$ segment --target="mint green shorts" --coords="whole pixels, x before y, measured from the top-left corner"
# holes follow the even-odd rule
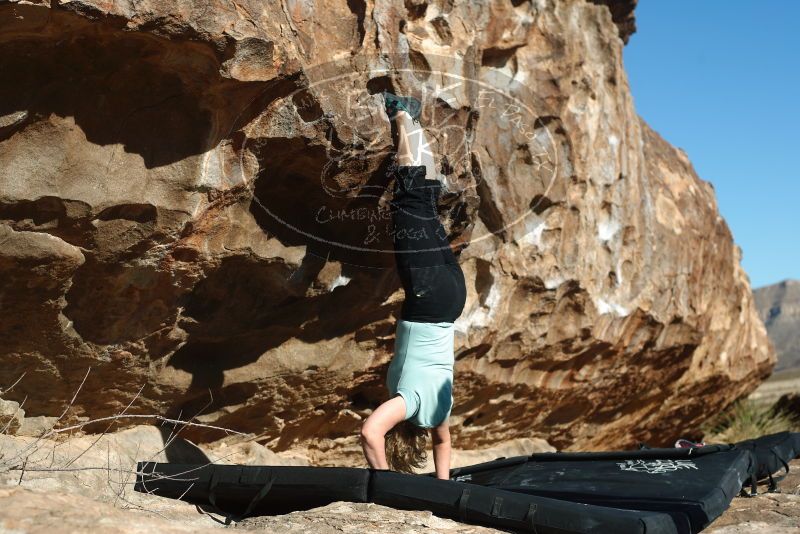
[[[453,403],[452,391],[454,356],[454,323],[448,322],[430,323],[401,320],[397,321],[394,355],[387,372],[387,387],[391,397],[398,395],[402,396],[406,405],[406,413],[405,418],[420,427],[427,428],[438,426],[449,417]]]

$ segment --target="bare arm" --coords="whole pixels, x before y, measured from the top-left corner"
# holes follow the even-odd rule
[[[449,480],[451,448],[451,442],[450,438],[449,425],[446,419],[442,424],[431,429],[431,435],[432,439],[435,468],[437,478],[447,480]]]
[[[370,467],[380,469],[388,469],[388,465],[385,452],[385,434],[404,418],[406,409],[403,397],[398,395],[383,403],[366,419],[362,426],[361,433],[361,442],[364,453]]]

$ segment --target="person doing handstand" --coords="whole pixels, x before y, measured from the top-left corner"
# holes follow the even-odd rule
[[[413,97],[400,97],[385,91],[383,96],[387,114],[397,127],[397,148],[393,197],[390,203],[393,227],[394,258],[405,296],[396,328],[394,354],[388,369],[386,383],[390,398],[375,409],[362,425],[361,440],[363,450],[370,467],[410,472],[424,465],[426,459],[427,433],[431,434],[436,477],[449,480],[451,444],[448,420],[453,406],[454,322],[462,313],[467,298],[464,275],[452,251],[437,213],[438,200],[442,185],[438,180],[432,152],[424,130],[419,122],[421,103]]]

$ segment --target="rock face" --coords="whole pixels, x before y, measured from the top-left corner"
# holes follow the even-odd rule
[[[606,5],[612,13],[612,19],[618,28],[620,37],[624,40],[622,41],[627,44],[630,37],[636,30],[635,17],[634,13],[638,0],[591,0],[594,4]]]
[[[774,345],[777,355],[776,371],[792,369],[800,367],[800,280],[786,280],[777,284],[759,288],[754,291],[754,296],[759,315],[765,324],[770,339]]]
[[[167,415],[249,432],[274,452],[304,447],[315,464],[363,465],[356,437],[362,418],[387,397],[384,382],[403,293],[393,267],[388,211],[393,143],[378,92],[385,89],[419,96],[439,167],[450,191],[441,198],[441,215],[467,277],[468,301],[458,325],[453,438],[459,449],[482,448],[515,438],[543,438],[561,450],[666,444],[759,384],[775,363],[729,231],[717,209],[712,187],[697,177],[685,154],[663,141],[635,113],[622,61],[623,42],[608,7],[580,0],[434,2],[365,0],[305,2],[56,0],[3,2],[0,8],[0,385],[23,379],[2,397],[22,404],[27,416],[58,416],[82,384],[67,414],[69,423],[120,413]],[[221,438],[221,432],[192,426],[183,434],[197,443]]]

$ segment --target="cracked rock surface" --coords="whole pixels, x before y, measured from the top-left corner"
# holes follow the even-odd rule
[[[386,215],[392,180],[392,133],[378,94],[383,89],[420,96],[440,172],[448,185],[438,210],[467,277],[468,301],[457,327],[452,433],[456,448],[476,450],[514,439],[543,439],[562,451],[669,445],[768,377],[775,360],[730,232],[717,207],[712,185],[697,177],[686,154],[668,144],[636,115],[622,61],[623,38],[632,32],[632,3],[576,0],[494,1],[229,1],[16,0],[0,4],[0,388],[26,376],[2,398],[20,404],[25,417],[57,417],[85,375],[86,380],[66,419],[71,423],[117,414],[143,389],[127,413],[182,417],[246,432],[277,453],[301,448],[315,465],[361,465],[357,435],[362,419],[387,396],[384,380],[403,294],[389,252],[391,232]],[[185,434],[197,444],[222,438],[220,431],[194,426]]]

